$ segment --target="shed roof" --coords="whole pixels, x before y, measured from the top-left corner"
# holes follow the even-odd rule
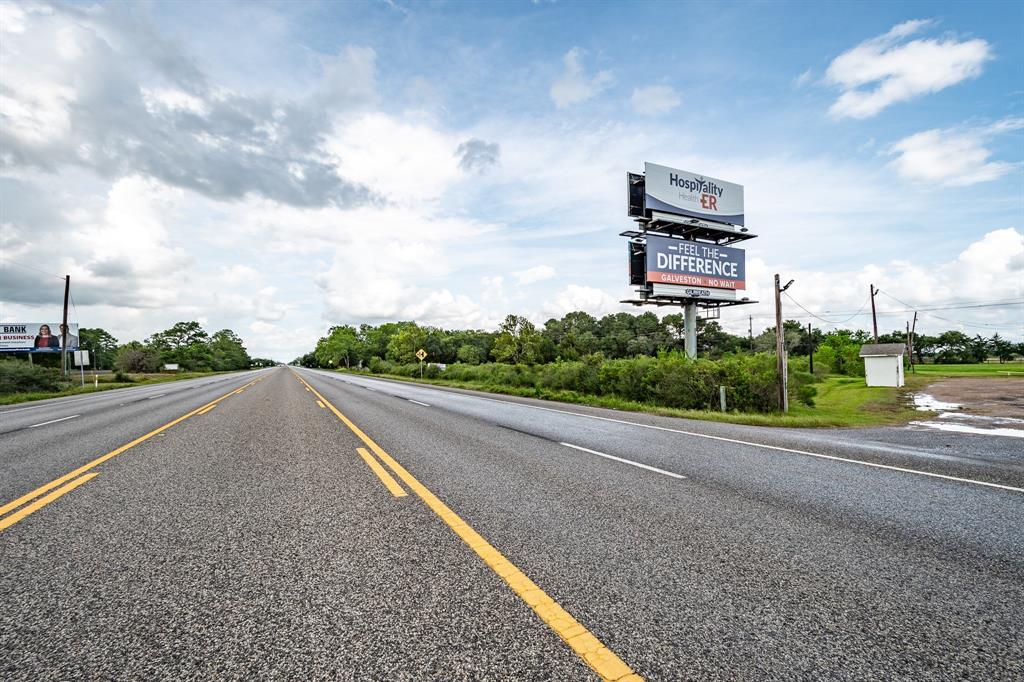
[[[905,344],[899,343],[887,343],[883,344],[866,344],[861,346],[859,357],[880,356],[901,356],[905,354],[906,350]]]

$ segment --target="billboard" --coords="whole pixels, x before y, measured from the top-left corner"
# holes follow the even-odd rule
[[[58,352],[62,351],[60,323],[15,323],[0,323],[0,352]],[[68,324],[67,349],[73,351],[79,349],[79,324]]]
[[[648,235],[646,242],[646,278],[649,283],[680,285],[686,287],[696,287],[739,290],[745,289],[745,252],[740,249],[693,241]]]
[[[743,186],[690,172],[645,162],[645,205],[646,209],[707,220],[744,226]]]

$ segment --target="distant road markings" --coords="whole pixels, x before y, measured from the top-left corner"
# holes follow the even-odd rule
[[[8,527],[16,523],[25,517],[74,489],[87,482],[98,475],[98,471],[84,475],[64,485],[43,497],[24,507],[15,513],[8,516],[0,520],[0,531],[4,530]]]
[[[145,398],[148,400],[150,400],[165,396],[166,394],[167,393],[163,393],[152,396]]]
[[[421,406],[430,407],[430,405],[416,400],[411,399],[407,399],[408,401]]]
[[[26,428],[35,428],[64,421],[76,418],[81,415],[72,415],[69,416],[44,422],[37,424],[32,425]]]
[[[619,682],[639,682],[643,679],[563,608],[413,476],[322,395],[301,378],[297,377],[375,454],[500,577],[509,585],[512,590],[604,680]]]
[[[1024,493],[1024,488],[946,475],[914,469],[859,460],[748,441],[646,424],[582,413],[479,396],[469,396],[482,400],[580,417],[679,434],[794,454],[870,467],[971,484],[1020,493]]]
[[[326,409],[325,405],[319,400],[316,401],[321,410],[322,409]]]
[[[209,409],[238,392],[236,389],[152,431],[95,459],[88,463],[0,507],[0,527],[1,532],[30,514],[96,476],[97,473],[82,475],[99,465],[193,416]],[[261,376],[242,387],[246,388],[262,380]],[[29,502],[31,503],[9,516],[5,516]],[[40,496],[56,488],[58,489],[37,500]]]
[[[640,463],[583,447],[564,442],[560,442],[561,445],[598,456],[626,464],[654,472],[678,479],[686,479],[686,476],[678,474]]]
[[[368,451],[364,448],[357,448],[357,452],[368,466],[378,477],[392,494],[396,497],[406,497],[407,493]]]

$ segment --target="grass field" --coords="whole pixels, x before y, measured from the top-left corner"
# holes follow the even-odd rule
[[[94,382],[93,376],[86,372],[84,387],[73,382],[71,386],[65,390],[53,392],[35,392],[17,393],[0,396],[0,405],[7,405],[46,399],[69,396],[130,387],[149,385],[228,373],[230,372],[186,372],[174,374],[165,373],[153,374],[135,374],[127,375],[133,380],[129,382],[117,381],[114,374],[99,375],[98,387]]]
[[[1024,362],[1008,362],[1003,364],[995,363],[953,364],[935,365],[931,364],[915,365],[915,374],[934,378],[963,376],[980,377],[988,376],[999,377],[1013,376],[1024,377]]]
[[[771,414],[728,412],[709,410],[683,410],[629,401],[614,397],[586,395],[568,391],[549,391],[430,379],[421,380],[392,375],[369,375],[405,382],[430,384],[542,399],[629,411],[644,412],[667,416],[752,425],[801,428],[812,427],[858,427],[900,424],[926,415],[912,408],[908,395],[929,382],[925,377],[908,377],[907,386],[901,389],[865,386],[863,378],[832,376],[817,384],[818,394],[815,398],[815,407],[792,403],[789,414]]]

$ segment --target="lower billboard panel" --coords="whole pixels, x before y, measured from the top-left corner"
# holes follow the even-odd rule
[[[737,300],[736,290],[701,287],[694,287],[666,284],[651,283],[652,295],[656,297],[664,297],[698,299],[725,301],[733,301]]]

